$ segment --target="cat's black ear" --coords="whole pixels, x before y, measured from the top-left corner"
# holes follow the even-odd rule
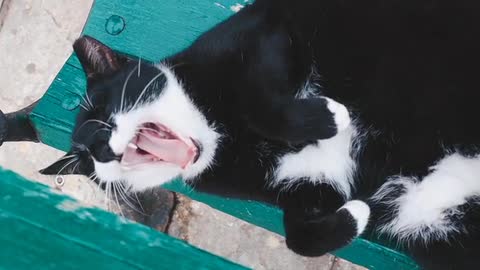
[[[81,167],[79,163],[80,162],[79,158],[71,153],[67,153],[67,154],[49,166],[39,171],[41,174],[46,175],[57,175],[80,174],[85,174],[80,171]]]
[[[111,74],[120,69],[127,59],[123,56],[115,52],[109,47],[97,40],[89,36],[82,36],[73,43],[73,48],[86,74],[88,79],[92,79]]]

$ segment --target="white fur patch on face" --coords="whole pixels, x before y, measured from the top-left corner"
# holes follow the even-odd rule
[[[468,197],[480,195],[480,157],[469,158],[456,153],[444,158],[430,169],[434,170],[420,182],[415,179],[404,177],[395,177],[385,184],[381,188],[373,197],[374,201],[382,204],[396,206],[398,210],[396,217],[390,222],[381,226],[379,230],[383,233],[393,235],[404,241],[416,239],[421,239],[427,242],[434,239],[446,239],[451,232],[457,232],[462,229],[449,221],[451,216],[459,214],[457,207],[467,202]],[[393,195],[399,192],[399,184],[406,191],[396,199],[385,200]]]
[[[370,214],[370,209],[368,205],[366,203],[359,200],[351,200],[353,201],[349,201],[338,210],[345,209],[353,216],[356,221],[357,225],[357,236],[361,235],[367,226]]]
[[[126,181],[130,186],[131,190],[136,191],[140,191],[157,186],[165,183],[181,175],[182,171],[179,167],[173,164],[165,164],[156,166],[152,165],[145,166],[142,168],[138,168],[130,170],[126,170],[122,172]]]
[[[172,164],[159,162],[150,164],[131,170],[123,168],[112,174],[120,176],[117,180],[123,180],[132,187],[132,189],[139,190],[160,185],[171,180],[176,177],[180,176],[187,180],[194,178],[213,164],[218,142],[220,138],[220,134],[216,132],[215,127],[208,124],[207,120],[204,115],[200,112],[185,92],[183,88],[174,75],[166,66],[158,65],[159,70],[162,71],[166,78],[166,84],[160,95],[154,100],[150,100],[148,103],[140,104],[129,110],[124,112],[119,112],[113,116],[116,126],[109,141],[109,146],[116,155],[121,155],[125,150],[128,144],[135,135],[140,125],[149,122],[158,122],[167,127],[178,135],[185,138],[191,138],[201,145],[202,150],[197,161],[183,169],[180,167]]]
[[[316,144],[312,144],[305,147],[300,151],[296,153],[290,153],[280,157],[279,164],[274,173],[273,185],[285,185],[287,189],[292,186],[298,181],[305,178],[314,183],[325,183],[330,185],[334,188],[346,198],[350,197],[352,185],[354,180],[353,176],[356,166],[355,158],[356,153],[351,153],[360,149],[352,146],[357,138],[356,128],[351,124],[348,128],[331,138],[324,140],[319,140]]]
[[[95,172],[98,178],[105,182],[112,182],[120,180],[122,177],[122,172],[119,161],[112,161],[105,163],[99,162],[94,159],[94,162]]]

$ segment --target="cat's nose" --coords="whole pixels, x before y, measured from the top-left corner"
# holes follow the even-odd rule
[[[119,162],[122,160],[123,156],[123,154],[119,154],[121,155],[115,155],[114,161],[115,160]]]

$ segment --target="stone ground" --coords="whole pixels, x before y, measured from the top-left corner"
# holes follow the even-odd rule
[[[81,31],[93,0],[0,0],[0,109],[5,112],[15,111],[37,100],[45,91],[71,52],[71,45]],[[298,256],[286,249],[283,238],[275,234],[249,224],[213,209],[201,203],[183,198],[181,206],[174,214],[174,220],[169,229],[169,234],[185,240],[194,245],[244,265],[257,269],[330,269],[345,270],[364,269],[330,255],[312,259]],[[7,143],[0,147],[0,166],[11,169],[24,176],[53,186],[53,178],[40,175],[36,172],[61,156],[62,152],[41,144],[29,143]],[[69,176],[62,191],[88,204],[105,208],[104,194],[100,192],[84,178],[76,176]]]

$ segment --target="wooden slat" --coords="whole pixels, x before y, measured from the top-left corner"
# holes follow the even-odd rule
[[[46,186],[22,178],[14,173],[0,169],[0,269],[114,269],[118,270],[133,269],[247,269],[238,265],[189,245],[186,243],[144,226],[127,220],[99,209],[86,207],[69,197],[51,190]]]
[[[83,33],[93,36],[115,49],[153,61],[161,59],[186,47],[203,32],[234,13],[232,7],[245,4],[244,0],[152,0],[148,1],[120,0],[96,0]],[[73,127],[73,121],[78,110],[79,96],[85,89],[85,79],[79,63],[74,55],[67,62],[54,81],[46,94],[34,111],[32,117],[36,126],[40,131],[39,135],[42,142],[63,150],[68,150],[70,134]],[[283,235],[282,213],[279,209],[258,203],[223,198],[194,192],[178,180],[165,186],[169,189],[183,193],[195,199],[206,203],[215,208],[252,223]],[[355,263],[365,266],[371,269],[417,269],[416,265],[406,256],[393,250],[363,239],[357,239],[349,246],[335,253],[340,256]]]

